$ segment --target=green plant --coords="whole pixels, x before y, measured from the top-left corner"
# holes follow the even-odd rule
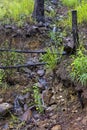
[[[56,66],[62,55],[61,54],[61,53],[63,49],[60,49],[58,53],[58,49],[56,49],[56,48],[52,46],[51,48],[47,48],[46,51],[47,53],[43,55],[41,55],[41,59],[42,61],[47,63],[46,66],[47,69],[49,70],[53,70]],[[60,53],[60,55],[57,54]]]
[[[21,64],[24,62],[24,56],[25,55],[14,52],[0,52],[0,57],[1,61],[0,59],[0,65],[3,66],[13,66]],[[6,81],[12,79],[12,76],[13,78],[16,72],[14,69],[8,69],[6,70],[0,70],[0,82],[1,84],[3,80]],[[5,48],[8,48],[8,44],[6,41],[5,46]],[[11,49],[14,50],[14,49],[15,48]]]
[[[1,70],[0,68],[0,85],[2,85],[2,82],[5,75],[4,70]]]
[[[87,55],[83,53],[85,52],[84,51],[80,49],[79,49],[77,53],[77,55],[78,56],[74,57],[74,59],[71,65],[71,70],[70,75],[72,79],[72,80],[76,80],[76,81],[81,83],[83,86],[87,85]]]
[[[56,32],[50,31],[49,35],[51,38],[51,43],[54,42],[52,43],[56,45],[54,46],[60,46],[62,42],[63,38],[63,33],[59,32]]]
[[[43,108],[40,94],[39,89],[37,84],[36,83],[33,87],[33,91],[34,101],[36,105],[36,109],[41,113],[42,113],[44,109]]]
[[[78,0],[62,0],[62,2],[64,5],[69,7],[76,6],[78,2]]]
[[[0,20],[4,20],[5,22],[6,19],[10,19],[12,22],[12,20],[16,22],[24,21],[24,19],[32,13],[34,5],[34,1],[32,0],[20,0],[22,1],[18,0],[12,0],[14,1],[8,0],[3,0],[5,1],[1,0],[0,3]]]

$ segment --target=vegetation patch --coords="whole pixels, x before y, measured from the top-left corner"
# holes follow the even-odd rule
[[[19,53],[13,52],[0,52],[0,60],[1,58],[0,62],[0,66],[6,66],[4,67],[9,66],[14,66],[24,63],[24,55]],[[0,69],[0,84],[2,84],[3,80],[6,81],[9,79],[12,79],[10,78],[14,77],[15,71],[16,73],[15,69],[9,69],[11,70],[7,69],[7,70]],[[8,48],[8,44],[6,41],[5,46],[5,48]],[[15,48],[11,49],[14,50],[14,49]]]
[[[87,54],[86,56],[80,48],[77,53],[77,54],[76,58],[75,56],[73,57],[74,59],[71,65],[71,73],[70,74],[73,80],[77,80],[75,81],[79,82],[84,86],[86,86],[87,84]]]
[[[20,0],[22,1],[18,0],[12,0],[14,1],[8,0],[3,0],[5,1],[1,0],[0,3],[0,20],[6,20],[6,23],[8,20],[8,22],[13,20],[14,21],[20,21],[25,19],[25,17],[29,16],[32,12],[33,11],[34,1],[32,0]]]
[[[62,56],[62,50],[64,49],[60,49],[59,53],[61,54],[59,56],[58,53],[58,49],[56,49],[56,48],[52,46],[51,49],[49,48],[46,49],[47,53],[43,55],[41,55],[41,59],[42,61],[47,63],[46,66],[46,68],[50,71],[54,69],[55,69],[56,66]]]
[[[74,10],[77,10],[78,22],[79,24],[84,23],[86,23],[87,21],[87,1],[86,0],[82,0],[81,2],[77,0],[63,0],[63,4],[71,8],[69,10],[68,13],[68,17],[66,21],[65,19],[65,23],[67,23],[66,26],[68,24],[70,27],[72,22],[71,10],[72,8],[70,7],[73,7]]]

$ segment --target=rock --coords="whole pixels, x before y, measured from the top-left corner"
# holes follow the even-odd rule
[[[0,103],[4,102],[3,101],[3,98],[0,98]]]
[[[0,105],[0,115],[4,115],[9,111],[11,110],[13,106],[11,104],[7,103],[3,103],[1,104]]]
[[[39,85],[43,88],[47,89],[48,87],[47,88],[47,83],[45,78],[40,78],[39,81]]]
[[[52,127],[51,130],[62,130],[61,125],[56,125]]]
[[[9,130],[9,124],[7,123],[3,126],[3,130]]]
[[[87,116],[85,116],[82,121],[83,126],[84,125],[87,125]]]
[[[27,122],[28,121],[32,118],[32,112],[29,108],[21,117],[20,120],[23,121]]]
[[[53,95],[50,100],[50,101],[49,105],[57,103],[56,102],[55,95]]]
[[[46,113],[47,112],[55,111],[57,107],[57,105],[51,105],[51,107],[49,107],[46,109]]]
[[[40,119],[40,115],[35,109],[33,112],[33,116],[35,120],[39,120]]]
[[[42,77],[43,75],[44,77],[45,71],[43,69],[42,70],[38,70],[37,72],[38,76]]]
[[[23,111],[19,101],[18,96],[17,96],[14,101],[14,111],[16,115],[19,115],[23,114]],[[23,103],[24,105],[24,102],[21,102],[21,105]]]

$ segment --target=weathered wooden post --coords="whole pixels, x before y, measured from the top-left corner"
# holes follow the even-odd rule
[[[37,22],[41,22],[39,21],[44,22],[45,22],[44,13],[44,0],[35,0],[34,8],[33,15],[34,19],[35,18]]]
[[[72,12],[72,33],[73,39],[73,43],[71,42],[67,42],[64,48],[64,51],[68,54],[70,54],[75,53],[77,48],[79,44],[79,39],[78,32],[77,19],[77,12],[78,11],[74,10]]]
[[[77,10],[73,10],[72,13],[72,28],[73,40],[74,44],[73,42],[74,46],[75,52],[79,44],[79,39],[78,32],[77,19]]]

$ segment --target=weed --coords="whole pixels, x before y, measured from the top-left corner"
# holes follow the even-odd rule
[[[13,65],[14,66],[20,64],[24,62],[24,56],[25,55],[14,52],[0,52],[0,57],[1,61],[0,59],[0,65],[3,66],[12,66]],[[4,81],[8,81],[9,78],[9,80],[12,79],[12,76],[13,78],[16,71],[13,69],[14,70],[11,69],[9,70],[0,70],[0,85],[4,79]],[[6,41],[5,46],[7,48],[8,48],[8,44]]]
[[[40,94],[39,89],[37,84],[36,83],[33,87],[33,89],[34,101],[36,105],[36,109],[41,113],[43,112],[43,108]]]
[[[47,53],[43,55],[41,55],[41,59],[42,61],[47,63],[46,66],[46,67],[49,71],[53,70],[56,66],[62,55],[61,54],[61,53],[63,49],[60,49],[59,51],[60,55],[58,55],[58,49],[55,49],[52,45],[51,49],[49,48],[46,49]]]
[[[70,73],[72,80],[77,80],[75,81],[79,82],[84,86],[86,86],[87,84],[87,55],[86,55],[83,53],[84,51],[80,49],[78,49],[77,55],[78,56],[74,57],[74,59],[71,65],[71,72]]]
[[[75,8],[76,4],[77,6],[78,0],[62,0],[62,3],[66,6],[70,7],[74,6]]]
[[[53,30],[49,32],[49,35],[51,39],[51,43],[54,45],[56,46],[54,47],[59,47],[62,43],[64,37],[64,33],[62,33],[58,31],[56,32],[57,31],[54,32]]]

